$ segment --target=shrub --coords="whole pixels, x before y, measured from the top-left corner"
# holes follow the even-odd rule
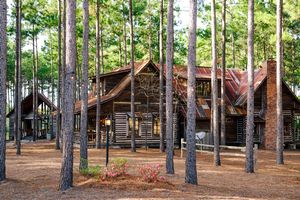
[[[128,160],[124,158],[114,158],[111,162],[111,163],[107,169],[106,173],[106,177],[112,178],[127,174],[128,166]]]
[[[164,181],[166,177],[160,176],[160,171],[161,165],[159,164],[146,164],[139,168],[139,171],[141,176],[143,180],[143,181],[150,182]]]
[[[94,177],[99,176],[102,172],[102,167],[98,165],[96,166],[94,166],[88,167],[84,169],[80,170],[80,173],[84,176]]]

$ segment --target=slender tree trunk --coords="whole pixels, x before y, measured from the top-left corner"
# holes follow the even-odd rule
[[[254,0],[248,0],[248,64],[247,68],[248,74],[248,83],[247,104],[247,114],[246,135],[246,172],[249,173],[253,173],[254,171],[253,149],[253,144],[254,122],[254,39]]]
[[[88,0],[84,0],[83,3],[83,10],[84,14],[83,19],[83,28],[84,26],[83,35],[83,42],[82,59],[83,57],[82,66],[82,97],[81,109],[80,136],[80,164],[79,168],[80,170],[84,169],[88,167],[88,155],[87,142],[88,144],[87,137],[87,123],[88,113],[87,115],[88,107],[88,55],[89,29],[89,4]]]
[[[15,119],[14,130],[16,138],[16,143],[17,149],[16,153],[17,155],[21,155],[21,125],[21,84],[21,41],[21,0],[16,0],[16,66],[15,81],[16,85],[15,94]]]
[[[226,117],[226,113],[225,96],[225,89],[226,91],[225,84],[225,80],[226,60],[226,0],[222,0],[222,58],[221,77],[221,145],[225,145],[226,143],[226,120],[225,122]]]
[[[196,50],[196,39],[197,17],[197,0],[190,0],[190,15],[189,36],[188,59],[188,69],[187,92],[187,123],[186,140],[187,144],[186,149],[187,147],[186,163],[185,182],[192,184],[197,185],[198,181],[197,180],[196,154],[195,136],[196,118],[196,111],[195,113],[196,107],[195,86]]]
[[[62,119],[63,121],[63,129],[62,133],[64,138],[63,147],[62,164],[60,177],[59,190],[66,190],[72,187],[73,181],[73,143],[74,121],[74,78],[76,66],[76,0],[67,0],[66,23],[66,68],[64,90],[64,108],[63,106],[64,114]]]
[[[216,15],[215,4],[215,0],[211,0],[211,17],[212,21],[211,25],[212,31],[212,78],[211,82],[212,88],[212,94],[213,114],[213,121],[212,119],[213,125],[214,145],[214,158],[215,166],[220,166],[221,164],[220,156],[219,141],[219,126],[218,97],[218,89],[217,68],[217,56],[216,35]]]
[[[6,166],[5,162],[6,158],[6,87],[7,79],[6,81],[7,57],[7,38],[6,34],[7,20],[7,8],[6,1],[1,1],[0,4],[0,42],[1,40],[0,47],[0,103],[1,101],[0,108],[0,181],[2,181],[7,178],[6,177]]]
[[[100,0],[97,0],[96,23],[96,85],[97,95],[96,118],[96,148],[99,149],[101,148],[101,128],[100,124],[101,106],[101,99],[100,79],[100,70],[101,66],[100,50]]]
[[[55,145],[56,150],[60,149],[60,145],[61,127],[61,114],[60,116],[61,110],[61,91],[62,77],[62,73],[61,54],[61,41],[62,43],[61,34],[62,34],[61,29],[61,0],[58,0],[58,76],[57,95],[57,107],[56,126],[56,147]]]
[[[277,29],[276,33],[277,37],[276,44],[276,75],[277,97],[276,101],[277,117],[277,132],[276,153],[276,161],[278,165],[280,165],[284,164],[284,159],[283,155],[284,147],[283,149],[284,141],[283,123],[282,102],[282,72],[283,58],[283,54],[282,49],[283,51],[282,32],[282,23],[283,1],[281,0],[277,0]]]
[[[169,174],[174,174],[174,163],[173,158],[174,154],[173,149],[174,151],[173,126],[173,83],[172,85],[173,78],[173,74],[174,52],[174,35],[173,12],[174,0],[169,0],[168,6],[167,23],[167,35],[166,58],[166,172]]]
[[[124,0],[123,0],[122,4],[123,12],[123,22],[124,20],[123,29],[123,35],[124,51],[124,64],[126,67],[127,63],[127,42],[126,27],[126,22],[127,22],[125,14],[125,5]]]
[[[131,140],[131,150],[132,152],[136,152],[135,135],[135,95],[135,81],[134,56],[134,42],[133,23],[132,4],[132,0],[129,0],[129,9],[130,27],[130,50],[131,58],[130,62],[131,68],[131,76],[130,74],[131,80],[131,111],[133,126],[132,125]]]
[[[100,23],[100,44],[101,48],[100,46],[101,53],[101,57],[100,55],[101,59],[102,73],[106,72],[105,71],[104,66],[104,52],[103,37],[103,28]],[[100,66],[100,70],[101,72],[101,68]]]
[[[37,115],[36,108],[36,76],[36,63],[35,52],[36,54],[35,47],[35,29],[33,24],[33,32],[32,39],[33,47],[32,51],[33,50],[32,54],[33,58],[33,80],[32,78],[33,84],[32,88],[33,102],[33,129],[32,136],[33,141],[36,141],[36,134],[37,136],[36,129],[36,117],[37,119],[36,113]]]
[[[65,109],[62,109],[66,106],[64,105],[65,99],[65,92],[64,88],[65,82],[66,64],[66,26],[66,18],[67,0],[63,0],[63,47],[62,52],[63,50],[62,59],[63,63],[61,73],[62,80],[61,81],[61,119],[61,136],[61,140],[60,145],[62,148],[64,141],[64,135],[62,134],[63,132],[64,124],[63,126],[64,121],[62,120],[63,118],[64,113]],[[61,153],[63,150],[61,147]]]
[[[38,79],[38,66],[39,62],[38,49],[37,39],[37,35],[36,34],[35,41],[35,48],[36,54],[35,59],[36,57],[35,62],[36,60],[35,65],[35,80],[34,78],[35,82],[35,111],[36,115],[35,119],[36,129],[36,133],[35,138],[37,141],[39,131],[39,127],[38,112],[38,106],[39,106],[38,102],[38,98],[39,90],[38,92],[39,87],[38,82],[39,84]]]
[[[54,107],[53,109],[54,97],[54,77],[53,60],[53,51],[52,40],[52,36],[51,29],[49,29],[50,45],[50,58],[51,62],[50,60],[51,70],[51,101],[52,103],[50,107],[51,124],[51,135],[53,135],[54,130],[53,125],[53,121],[54,121],[53,117]]]
[[[159,104],[160,130],[160,152],[164,152],[165,151],[164,140],[164,109],[164,85],[164,56],[163,37],[163,29],[164,7],[164,0],[161,0],[160,5],[160,29],[159,33],[160,51],[160,77],[159,75],[160,83],[160,100]]]
[[[231,33],[232,47],[232,54],[233,68],[235,68],[235,44],[233,32]]]

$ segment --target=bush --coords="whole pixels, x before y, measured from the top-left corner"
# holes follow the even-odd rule
[[[84,176],[94,177],[99,176],[102,172],[102,167],[98,165],[97,166],[93,166],[80,170],[80,173]]]
[[[128,160],[124,158],[114,158],[109,166],[106,171],[106,177],[112,178],[120,176],[127,174],[128,166]]]
[[[160,171],[161,165],[159,164],[146,164],[148,165],[144,165],[141,167],[139,169],[140,174],[143,180],[143,181],[150,182],[164,181],[166,177],[160,176]]]

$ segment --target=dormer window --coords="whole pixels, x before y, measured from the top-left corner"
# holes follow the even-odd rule
[[[199,97],[210,97],[211,93],[211,84],[210,80],[206,80],[204,81],[197,81],[196,84],[196,96]]]

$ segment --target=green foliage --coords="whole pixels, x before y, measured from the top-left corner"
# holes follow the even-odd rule
[[[103,168],[101,166],[97,165],[95,166],[90,166],[87,168],[80,170],[80,172],[83,176],[92,177],[96,177],[101,176],[99,175],[103,172]]]
[[[32,39],[34,35],[39,38],[38,56],[39,60],[37,76],[40,82],[49,83],[51,76],[51,60],[53,61],[54,77],[57,81],[57,61],[58,57],[57,30],[58,19],[57,12],[57,0],[24,0],[22,8],[23,15],[22,28],[22,74],[25,80],[30,82],[32,75],[33,60],[32,55]],[[106,72],[116,67],[125,65],[124,60],[124,37],[123,26],[126,25],[127,65],[130,59],[129,19],[128,1],[120,0],[100,0],[100,13],[103,47],[104,67]],[[151,37],[151,47],[154,63],[159,61],[159,42],[158,38],[159,26],[160,1],[133,0],[135,57],[136,61],[144,60],[149,58],[149,41]],[[247,0],[227,0],[227,44],[226,51],[227,67],[232,67],[245,69],[247,65]],[[284,43],[284,68],[285,80],[294,88],[300,85],[300,17],[299,13],[300,5],[299,1],[285,0],[284,5],[283,39]],[[255,0],[255,63],[257,67],[264,59],[275,58],[276,42],[276,6],[275,1],[267,0]],[[199,1],[197,40],[197,65],[211,66],[210,0]],[[186,64],[187,60],[188,31],[187,27],[182,26],[178,17],[179,13],[188,16],[189,10],[183,10],[178,0],[174,15],[175,19],[174,60],[175,64]],[[8,37],[8,82],[14,82],[15,58],[15,8],[11,6],[9,12]],[[96,50],[95,43],[96,27],[96,1],[90,1],[90,18],[89,23],[90,27],[89,56],[89,76],[95,75],[95,56]],[[76,23],[77,31],[77,72],[80,78],[82,43],[83,23],[82,1],[77,1]],[[221,2],[217,0],[217,31],[218,51],[219,59],[221,56]],[[166,26],[167,2],[165,0],[164,13],[164,30]],[[234,46],[235,57],[233,57],[232,48]],[[164,39],[166,40],[166,31],[164,31]],[[51,58],[51,43],[53,54]]]

